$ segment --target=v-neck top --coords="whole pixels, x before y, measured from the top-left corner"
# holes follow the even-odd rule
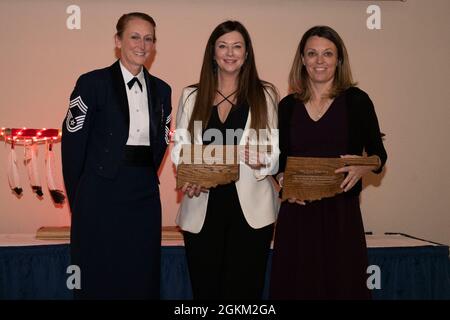
[[[221,122],[218,111],[218,106],[213,105],[211,115],[208,124],[203,132],[203,142],[206,146],[207,144],[226,145],[239,145],[248,117],[249,109],[248,104],[244,103],[232,107],[227,117],[224,122]],[[216,136],[218,135],[211,131],[205,134],[205,132],[210,129],[220,130],[221,139]],[[227,130],[239,130],[238,132],[234,131],[228,133],[229,138],[227,138]]]
[[[297,105],[293,109],[289,127],[290,143],[289,155],[293,156],[314,157],[338,157],[341,155],[346,154],[348,145],[348,136],[347,113],[345,106],[345,95],[341,95],[336,97],[324,115],[316,121],[311,118],[303,102],[297,100]]]

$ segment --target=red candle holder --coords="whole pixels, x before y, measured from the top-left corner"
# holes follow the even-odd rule
[[[44,143],[48,142],[51,143],[55,143],[60,142],[62,133],[60,129],[50,129],[44,128],[40,129],[22,128],[1,128],[0,133],[0,138],[5,140],[5,142],[18,145],[24,145],[32,143]]]

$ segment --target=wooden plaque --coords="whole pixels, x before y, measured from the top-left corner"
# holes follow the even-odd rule
[[[245,146],[237,145],[196,145],[188,144],[182,146],[180,154],[180,162],[177,168],[177,179],[176,188],[182,188],[186,182],[199,185],[205,188],[209,188],[239,180],[239,153]],[[250,146],[250,149],[259,152],[271,153],[271,145],[262,145],[260,146]]]
[[[284,174],[284,179],[282,195],[282,200],[293,198],[310,201],[331,197],[344,191],[340,186],[345,177],[345,173],[334,174],[335,170],[347,165],[356,165],[379,166],[379,159],[376,155],[369,157],[339,158],[322,158],[300,157],[288,157],[286,167]]]
[[[47,226],[43,227],[40,227],[37,231],[36,235],[36,239],[43,240],[70,240],[70,226],[55,227],[51,226]],[[162,226],[162,241],[173,240],[178,240],[182,242],[183,238],[181,229],[177,226]]]
[[[59,227],[51,226],[44,226],[46,227],[41,227],[37,230],[36,235],[36,239],[43,240],[69,240],[70,238],[70,226],[57,226]]]
[[[238,149],[236,145],[192,145],[183,145],[180,155],[180,163],[177,168],[177,181],[176,188],[182,188],[186,182],[199,185],[205,188],[210,188],[218,185],[225,184],[238,180],[239,176]]]

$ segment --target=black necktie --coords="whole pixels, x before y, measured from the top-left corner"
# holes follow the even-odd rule
[[[127,85],[130,90],[133,86],[136,81],[139,86],[141,90],[142,91],[143,91],[141,82],[139,80],[137,77],[133,77],[127,84]]]

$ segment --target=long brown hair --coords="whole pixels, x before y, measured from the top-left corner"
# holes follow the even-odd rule
[[[351,87],[357,84],[353,80],[349,60],[346,48],[343,41],[337,32],[329,26],[314,26],[304,33],[297,49],[289,77],[289,91],[302,101],[307,102],[311,97],[311,91],[308,72],[302,62],[305,46],[309,38],[316,36],[328,39],[336,45],[338,56],[338,63],[336,69],[332,87],[329,93],[329,98],[334,98],[350,87]]]
[[[223,35],[230,32],[236,31],[240,33],[244,39],[247,57],[241,68],[239,75],[237,97],[237,103],[247,103],[251,114],[251,122],[250,127],[256,130],[266,128],[268,123],[268,115],[267,104],[264,91],[268,91],[270,97],[274,98],[275,105],[278,97],[275,87],[270,83],[260,80],[257,73],[252,43],[248,32],[244,26],[238,21],[225,21],[217,26],[213,31],[208,40],[205,50],[199,83],[193,86],[198,88],[196,99],[188,128],[193,137],[194,121],[202,121],[202,129],[205,129],[209,120],[218,84],[217,67],[214,60],[216,40]]]

